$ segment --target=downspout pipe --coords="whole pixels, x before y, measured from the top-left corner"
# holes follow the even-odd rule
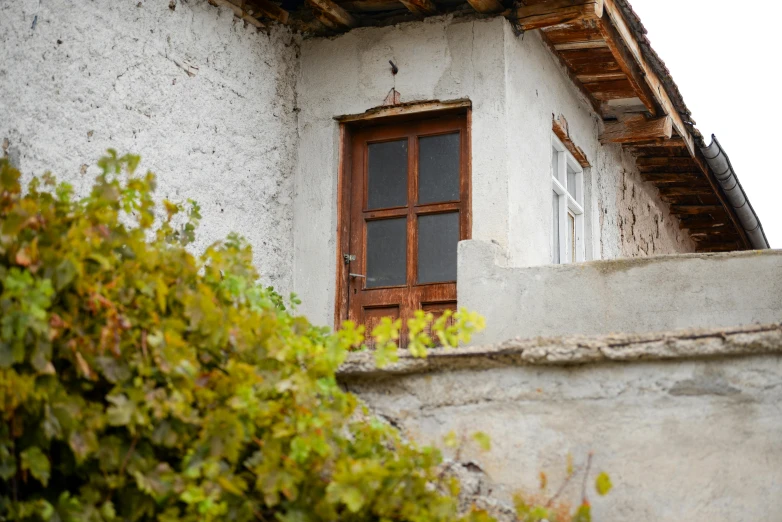
[[[727,200],[732,206],[740,224],[744,229],[753,249],[769,249],[770,247],[761,224],[738,179],[728,157],[715,135],[712,135],[712,143],[707,147],[702,147],[701,150],[708,164],[722,188]]]

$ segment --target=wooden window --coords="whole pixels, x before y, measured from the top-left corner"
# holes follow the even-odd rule
[[[553,210],[551,251],[553,264],[579,262],[585,260],[584,230],[583,177],[583,169],[579,163],[556,136],[552,136],[551,169],[553,196],[552,204]]]
[[[448,309],[455,309],[457,296],[456,266],[458,241],[470,238],[471,226],[469,156],[470,144],[466,114],[447,114],[443,116],[358,127],[343,126],[343,142],[339,217],[340,249],[337,296],[337,322],[347,319],[366,325],[367,335],[384,316],[402,320],[404,341],[407,321],[417,309],[431,311],[436,317]]]

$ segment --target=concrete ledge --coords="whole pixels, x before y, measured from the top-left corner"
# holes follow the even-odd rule
[[[589,335],[605,335],[614,332],[638,333],[667,331],[685,328],[729,328],[745,325],[773,323],[782,320],[782,251],[771,250],[717,254],[687,254],[528,267],[509,266],[502,259],[497,245],[477,240],[459,242],[458,258],[459,306],[479,313],[487,319],[487,329],[474,339],[477,344],[498,343],[514,337]]]
[[[782,323],[715,329],[687,329],[668,332],[643,334],[615,334],[596,336],[577,336],[525,339],[515,339],[492,345],[432,350],[426,359],[417,358],[402,350],[399,361],[382,369],[376,367],[373,354],[369,352],[351,353],[337,374],[341,377],[380,375],[400,375],[466,369],[485,369],[516,365],[562,366],[592,364],[606,362],[654,361],[678,359],[695,359],[767,354],[782,354]]]

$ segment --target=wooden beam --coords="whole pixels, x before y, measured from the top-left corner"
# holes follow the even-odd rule
[[[549,2],[527,6],[521,6],[510,11],[509,17],[518,24],[521,29],[525,31],[533,30],[580,20],[597,20],[601,18],[603,13],[604,0],[556,0]]]
[[[262,16],[269,19],[276,21],[283,24],[287,24],[289,19],[289,12],[268,0],[238,0],[240,4],[243,2],[245,10],[251,10],[253,16],[258,17]]]
[[[480,13],[485,14],[497,13],[503,10],[503,5],[497,0],[467,0],[468,2],[474,10]]]
[[[696,147],[692,136],[669,96],[661,80],[647,63],[642,50],[631,29],[613,0],[604,0],[604,9],[611,24],[618,34],[634,62],[639,67],[644,83],[662,108],[664,114],[671,116],[674,128],[679,136],[684,140],[692,156],[696,157]],[[606,25],[603,20],[600,25]]]
[[[331,0],[307,0],[307,2],[316,12],[319,16],[318,17],[322,22],[331,28],[337,30],[347,30],[356,26],[356,21],[353,16]]]
[[[692,158],[686,157],[636,157],[636,164],[640,167],[680,168],[691,168],[699,171],[697,163]]]
[[[442,114],[442,111],[464,112],[471,108],[471,100],[461,99],[446,102],[437,101],[413,102],[392,106],[383,106],[370,109],[363,113],[339,116],[333,118],[342,123],[351,123],[370,122],[378,119],[396,117],[408,117],[420,115],[431,112],[437,112]]]
[[[606,42],[601,40],[588,40],[584,41],[577,41],[554,44],[554,48],[558,51],[573,50],[587,49],[602,48],[606,48],[607,46]]]
[[[690,214],[694,215],[701,214],[706,214],[716,212],[724,211],[724,207],[721,205],[672,205],[670,208],[671,212],[675,214]]]
[[[710,185],[706,185],[700,186],[660,186],[658,189],[661,195],[670,196],[682,196],[689,195],[700,196],[713,195]]]
[[[260,29],[266,27],[266,25],[243,10],[238,6],[227,0],[209,0],[210,4],[220,7],[225,7],[233,11],[235,16]]]
[[[645,173],[641,172],[641,178],[645,181],[656,183],[677,183],[679,184],[684,183],[688,184],[701,183],[710,188],[710,186],[704,176],[697,174],[685,173],[687,174],[677,173]]]
[[[582,167],[587,168],[591,166],[583,150],[573,142],[569,135],[569,129],[567,121],[563,115],[561,115],[557,118],[553,118],[552,130],[565,147]]]
[[[668,139],[672,137],[672,122],[671,118],[667,116],[648,120],[643,116],[639,116],[623,121],[619,121],[606,124],[604,131],[600,137],[601,143],[622,143],[626,144],[635,143],[657,139]]]
[[[429,16],[437,13],[437,8],[432,0],[399,0],[408,10],[415,14],[422,16]]]

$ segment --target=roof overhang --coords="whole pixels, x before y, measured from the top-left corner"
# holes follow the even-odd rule
[[[540,30],[544,40],[567,69],[572,80],[585,95],[604,122],[601,142],[619,144],[633,155],[643,179],[653,184],[697,245],[697,251],[708,252],[768,248],[768,243],[752,233],[753,226],[762,228],[753,210],[749,219],[733,202],[735,194],[727,194],[703,151],[707,149],[669,72],[648,41],[644,27],[627,0],[526,0],[520,3],[509,0],[306,0],[284,0],[282,5],[295,7],[289,11],[271,0],[210,0],[214,4],[228,5],[241,17],[257,25],[272,22],[282,23],[306,34],[325,35],[346,32],[355,27],[382,25],[448,13],[505,16],[518,31]],[[736,178],[735,185],[751,211],[747,198]]]

